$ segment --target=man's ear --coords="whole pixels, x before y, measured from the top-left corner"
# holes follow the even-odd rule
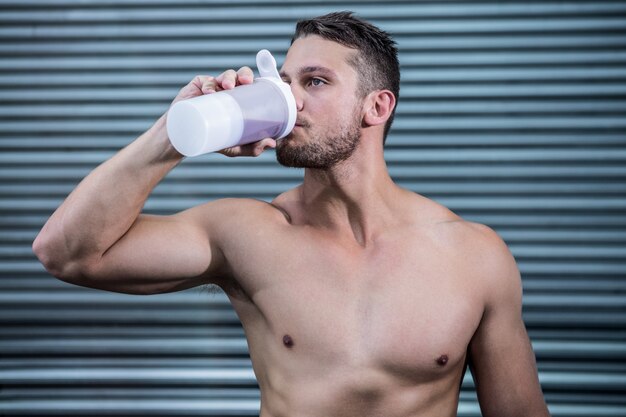
[[[396,104],[396,99],[393,93],[388,90],[377,90],[372,92],[366,97],[365,104],[365,112],[363,120],[364,124],[371,126],[385,124],[392,114]]]

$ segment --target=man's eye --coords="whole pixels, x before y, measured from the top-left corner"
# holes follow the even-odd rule
[[[310,83],[311,83],[312,86],[320,86],[326,83],[325,82],[325,81],[321,79],[317,78],[312,78]]]

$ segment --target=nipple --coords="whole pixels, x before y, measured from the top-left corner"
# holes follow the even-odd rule
[[[444,354],[445,355],[442,355],[438,358],[437,358],[436,362],[441,366],[443,366],[447,364],[448,360],[448,356]]]
[[[267,49],[263,49],[257,53],[256,60],[257,68],[259,72],[261,77],[270,77],[274,78],[279,79],[281,78],[277,70],[277,65],[275,60],[271,53]]]
[[[283,339],[282,340],[284,345],[288,348],[289,348],[293,347],[294,343],[292,338],[288,335],[284,335]]]

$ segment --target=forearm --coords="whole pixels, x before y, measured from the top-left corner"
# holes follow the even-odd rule
[[[49,219],[33,244],[34,251],[47,268],[56,275],[60,275],[74,263],[97,258],[104,253],[128,231],[139,215],[143,206],[151,191],[166,174],[182,159],[181,155],[172,148],[166,135],[165,117],[161,117],[154,126],[136,140],[93,171],[81,182]]]

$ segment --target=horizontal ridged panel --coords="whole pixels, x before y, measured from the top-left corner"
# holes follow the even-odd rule
[[[505,240],[518,261],[524,282],[524,316],[537,358],[541,383],[553,416],[626,416],[626,81],[626,1],[437,2],[311,1],[95,0],[0,0],[0,327],[0,415],[258,415],[259,397],[241,326],[225,295],[200,289],[149,297],[111,294],[69,286],[50,277],[35,260],[29,247],[41,225],[80,179],[147,128],[164,112],[180,87],[197,74],[216,74],[227,68],[253,64],[255,51],[268,47],[282,63],[296,19],[349,8],[393,33],[399,44],[402,73],[401,99],[385,153],[391,175],[400,185],[447,205],[465,218],[492,226]],[[148,212],[169,213],[221,197],[249,197],[268,200],[301,181],[302,171],[281,168],[271,152],[256,159],[227,159],[215,154],[184,161],[157,187],[145,207]],[[459,416],[480,416],[470,374],[464,378],[459,407]]]

